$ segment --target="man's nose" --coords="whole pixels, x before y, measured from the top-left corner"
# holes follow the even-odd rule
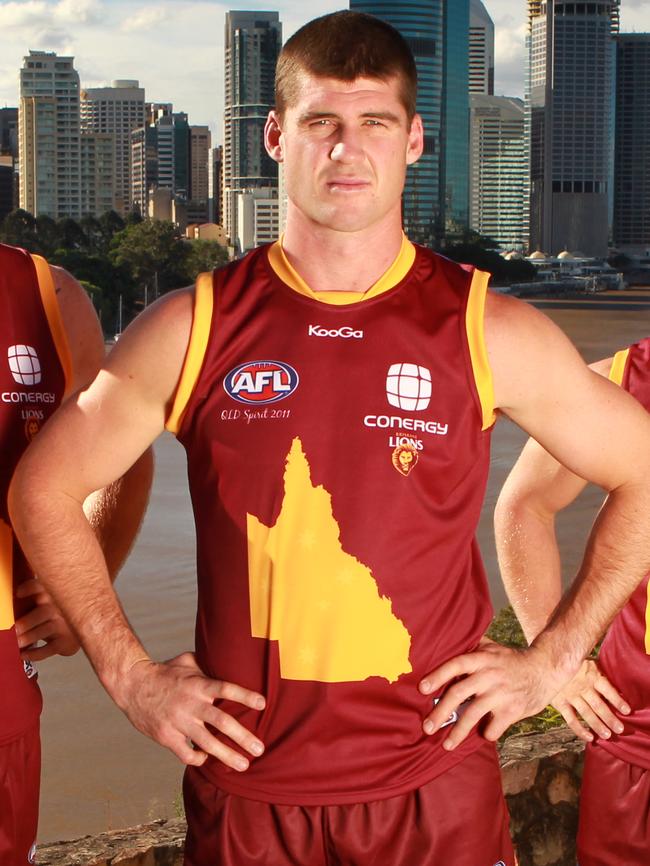
[[[353,162],[358,159],[362,151],[361,141],[359,132],[348,130],[340,130],[338,138],[330,153],[330,158],[334,161],[342,163],[348,163]]]

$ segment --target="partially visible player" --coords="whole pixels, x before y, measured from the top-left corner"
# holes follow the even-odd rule
[[[89,383],[104,360],[103,338],[90,301],[80,285],[65,270],[50,267],[43,258],[0,243],[0,693],[2,700],[0,719],[0,866],[21,866],[33,861],[37,827],[40,774],[39,718],[42,700],[33,663],[55,654],[70,655],[80,646],[51,598],[31,570],[13,534],[7,508],[7,493],[14,469],[24,451],[68,395]],[[85,509],[106,553],[110,572],[115,576],[133,541],[146,504],[151,478],[151,458],[147,453],[122,480],[90,496]]]
[[[649,575],[646,575],[610,626],[597,661],[585,660],[575,678],[552,700],[576,734],[588,743],[581,789],[578,849],[579,866],[646,866],[650,856],[650,630]],[[542,631],[561,597],[561,566],[555,531],[555,516],[579,495],[587,482],[558,463],[536,442],[530,439],[502,489],[495,513],[495,528],[500,567],[508,596],[530,642]],[[592,366],[595,370],[623,387],[650,412],[650,337]],[[626,443],[622,436],[619,447],[625,449]]]

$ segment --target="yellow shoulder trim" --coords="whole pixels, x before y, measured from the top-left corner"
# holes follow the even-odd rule
[[[168,430],[176,435],[180,428],[184,414],[201,370],[209,337],[213,311],[213,272],[207,272],[199,275],[196,281],[193,320],[188,346],[178,387],[170,413],[165,426]]]
[[[650,581],[649,579],[646,594],[645,621],[645,647],[646,655],[650,655]]]
[[[397,285],[406,275],[414,263],[416,252],[414,245],[402,234],[402,241],[399,253],[387,270],[365,293],[342,291],[314,292],[293,267],[289,261],[282,247],[282,238],[270,247],[268,253],[269,262],[276,275],[286,284],[295,291],[309,298],[333,305],[340,305],[356,303],[380,295]]]
[[[488,358],[484,335],[484,315],[488,281],[490,277],[490,273],[474,270],[466,309],[466,329],[471,361],[473,372],[482,410],[482,430],[487,429],[495,423],[493,380]]]
[[[33,253],[31,257],[35,265],[40,294],[56,350],[63,369],[65,382],[65,397],[69,394],[72,388],[74,376],[72,357],[65,328],[56,294],[54,280],[50,266],[44,258]]]
[[[13,535],[10,526],[0,519],[0,630],[6,630],[14,626],[13,587],[13,567],[12,563],[13,551]]]
[[[616,353],[614,356],[611,368],[609,374],[609,379],[616,384],[620,386],[622,385],[623,378],[629,355],[629,348]]]

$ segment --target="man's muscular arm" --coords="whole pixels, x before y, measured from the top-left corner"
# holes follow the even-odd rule
[[[545,627],[527,650],[515,651],[487,642],[475,651],[451,660],[421,681],[422,692],[431,693],[458,677],[463,678],[450,687],[424,724],[427,732],[433,733],[465,699],[471,699],[470,706],[444,742],[447,748],[454,748],[483,717],[489,717],[484,734],[494,740],[514,721],[541,710],[576,673],[582,662],[650,566],[650,526],[645,518],[650,506],[650,415],[630,396],[586,367],[566,337],[545,317],[527,305],[504,296],[490,295],[486,312],[485,335],[494,381],[495,405],[543,445],[546,450],[575,473],[611,492],[595,523],[578,576]]]
[[[264,746],[230,716],[213,706],[214,699],[227,698],[260,710],[264,704],[262,696],[234,684],[209,679],[200,672],[191,653],[162,664],[151,661],[127,621],[113,589],[97,537],[84,517],[82,504],[91,491],[104,487],[123,475],[163,429],[185,357],[192,320],[192,293],[185,290],[165,296],[140,315],[120,340],[91,386],[66,403],[35,441],[18,466],[10,493],[10,507],[16,533],[31,563],[72,626],[105,688],[137,728],[172,750],[184,763],[200,765],[209,753],[238,770],[247,769],[248,760],[215,737],[205,725],[219,729],[252,755],[260,754]]]
[[[116,576],[127,555],[136,536],[146,507],[151,483],[153,466],[152,451],[148,449],[124,477],[112,484],[91,494],[84,504],[84,510],[99,539],[106,556],[112,580]],[[102,332],[92,304],[86,293],[78,281],[62,268],[52,267],[58,305],[69,348],[72,365],[72,379],[69,390],[73,394],[93,380],[103,362],[105,353]],[[22,657],[34,661],[42,660],[56,654],[70,655],[77,651],[79,645],[57,607],[37,577],[18,586],[17,596],[33,601],[33,608],[16,622],[16,631]]]
[[[560,464],[534,440],[530,439],[505,482],[496,505],[494,518],[496,544],[501,574],[508,597],[530,644],[543,630],[560,600],[562,594],[561,565],[555,529],[555,515],[574,501],[587,482]],[[585,741],[593,741],[593,736],[580,721],[576,713],[601,737],[608,738],[612,729],[620,733],[624,727],[610,709],[609,703],[623,714],[630,713],[630,708],[605,676],[601,674],[595,661],[585,659],[575,677],[551,700],[574,732]],[[606,378],[609,374],[612,358],[592,364],[590,368]]]

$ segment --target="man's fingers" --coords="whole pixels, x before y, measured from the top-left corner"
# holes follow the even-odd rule
[[[205,722],[220,731],[251,754],[256,757],[260,756],[264,750],[264,744],[235,719],[228,714],[214,707],[210,707],[204,717]]]
[[[592,742],[594,738],[590,731],[588,731],[578,718],[573,708],[569,702],[565,701],[557,701],[554,705],[562,715],[570,729],[581,739],[586,742]]]
[[[471,701],[457,722],[449,728],[449,733],[442,745],[447,750],[452,750],[465,740],[472,730],[491,709],[489,697]]]
[[[433,734],[444,725],[463,703],[481,691],[485,678],[480,672],[458,682],[448,689],[424,721],[423,726],[426,734]]]
[[[452,680],[465,675],[473,673],[481,664],[480,652],[475,652],[458,656],[448,661],[422,679],[419,684],[419,690],[424,694],[431,694],[437,691]]]
[[[224,681],[213,681],[215,684],[215,692],[214,697],[228,700],[236,702],[257,710],[262,710],[265,706],[265,699],[261,694],[232,683]]]
[[[36,578],[32,578],[18,585],[16,589],[15,593],[18,598],[28,598],[34,596],[41,595],[50,602],[51,598],[40,581]]]
[[[43,606],[37,606],[15,622],[16,633],[19,637],[30,630],[43,624],[51,622],[54,618],[59,619],[58,613],[48,604]]]
[[[235,770],[242,772],[249,768],[250,763],[248,759],[218,739],[213,735],[202,725],[197,723],[190,731],[191,740],[198,746],[201,751],[214,757],[221,762]]]
[[[58,654],[55,644],[48,643],[41,646],[35,647],[28,647],[20,651],[20,656],[23,661],[39,662]]]
[[[601,698],[597,692],[593,692],[584,696],[586,702],[591,709],[607,728],[608,730],[619,734],[623,732],[624,726],[614,713],[607,702]]]
[[[631,708],[620,694],[605,676],[600,674],[593,686],[608,702],[622,713],[626,715],[631,712]]]

